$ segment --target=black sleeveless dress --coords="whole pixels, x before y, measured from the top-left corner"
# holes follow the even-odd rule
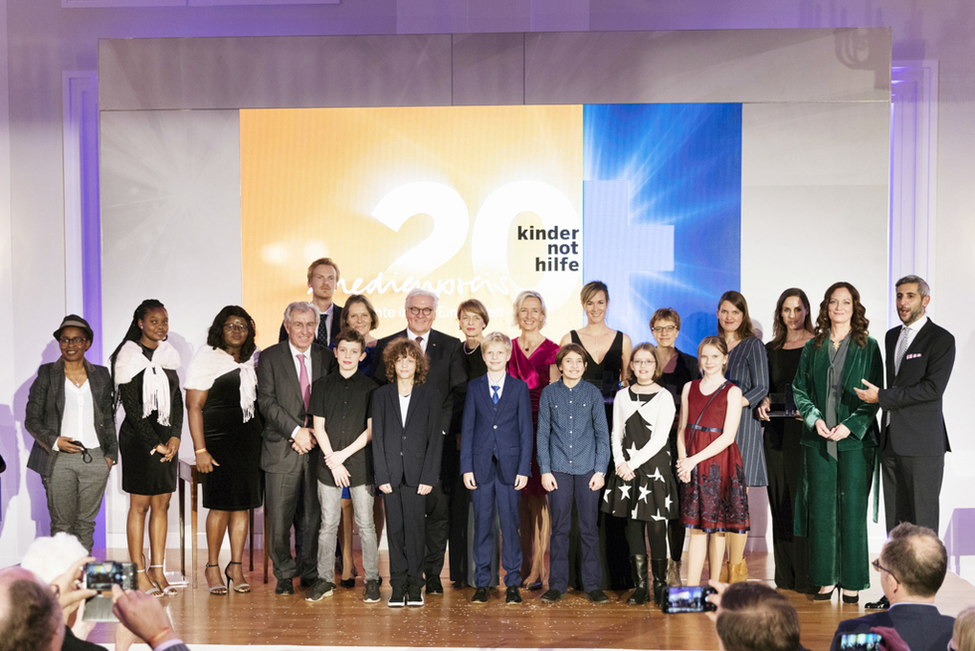
[[[595,385],[600,391],[604,399],[608,427],[612,430],[612,407],[613,399],[620,388],[620,381],[623,364],[623,335],[622,331],[617,331],[615,338],[600,363],[596,363],[591,353],[587,350],[588,362],[583,379]],[[585,349],[576,330],[571,330],[570,334],[572,342],[581,346]]]

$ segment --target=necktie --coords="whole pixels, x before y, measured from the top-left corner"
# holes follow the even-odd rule
[[[305,354],[298,354],[297,356],[300,368],[299,381],[300,389],[304,405],[305,411],[308,410],[310,398],[310,385],[308,372],[305,363]]]
[[[497,385],[492,385],[491,387],[493,392],[492,397],[494,404],[497,404],[500,398],[498,392],[501,386]]]
[[[423,350],[423,337],[421,336],[417,336],[415,340],[417,344],[421,347],[421,350]]]
[[[316,335],[316,340],[322,347],[328,347],[329,341],[329,331],[327,323],[327,314],[320,314],[320,319]]]
[[[899,373],[899,369],[909,346],[910,330],[907,326],[903,326],[896,353],[895,370],[895,375]]]

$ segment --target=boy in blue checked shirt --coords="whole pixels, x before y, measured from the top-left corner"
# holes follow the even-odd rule
[[[605,603],[609,599],[599,588],[602,578],[597,529],[600,490],[603,486],[610,457],[610,441],[602,395],[596,386],[581,380],[587,364],[585,350],[578,344],[571,343],[562,347],[556,357],[556,364],[562,374],[562,378],[546,387],[541,394],[538,418],[537,445],[537,458],[542,475],[542,486],[548,491],[551,522],[549,590],[542,595],[542,602],[549,603],[557,601],[566,590],[568,583],[568,540],[573,504],[577,510],[582,552],[582,582],[588,597],[593,603]]]

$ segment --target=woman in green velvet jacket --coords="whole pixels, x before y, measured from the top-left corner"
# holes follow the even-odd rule
[[[803,469],[796,504],[795,533],[809,539],[810,582],[823,587],[815,600],[829,600],[834,590],[840,587],[844,603],[857,603],[859,590],[869,587],[869,567],[866,529],[868,498],[876,461],[878,405],[862,402],[854,391],[864,378],[874,384],[883,382],[883,364],[878,344],[868,333],[868,321],[857,290],[849,283],[837,282],[828,289],[821,304],[814,337],[804,347],[793,386],[795,401],[804,422],[803,445]]]

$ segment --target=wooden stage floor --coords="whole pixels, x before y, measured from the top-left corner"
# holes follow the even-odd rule
[[[612,603],[596,607],[571,590],[559,603],[548,605],[540,603],[541,592],[522,591],[524,604],[507,607],[503,602],[503,590],[494,589],[487,605],[470,604],[473,588],[455,590],[445,578],[445,595],[428,597],[421,608],[389,608],[386,604],[391,589],[384,583],[381,603],[362,603],[363,578],[358,578],[355,590],[337,588],[335,594],[317,603],[304,602],[302,589],[292,596],[275,596],[273,577],[264,585],[257,557],[254,571],[247,573],[252,585],[252,593],[209,596],[200,564],[197,589],[181,589],[177,595],[163,599],[179,635],[189,644],[318,646],[411,647],[496,647],[519,648],[709,650],[719,648],[712,620],[699,614],[665,615],[657,608],[626,606],[627,593],[608,592]],[[784,591],[799,613],[802,644],[812,651],[827,651],[838,622],[866,614],[862,604],[880,597],[879,581],[873,580],[874,586],[860,594],[860,605],[842,605],[835,596],[831,603],[813,602],[809,596]],[[954,615],[975,602],[975,587],[950,572],[936,602],[942,613]],[[751,554],[747,555],[750,579],[769,582],[774,570],[770,554]],[[95,643],[113,642],[110,625],[99,624],[88,638]],[[386,575],[385,552],[381,552],[381,574]],[[107,558],[124,558],[122,549]],[[170,559],[178,559],[178,552],[170,552]]]

